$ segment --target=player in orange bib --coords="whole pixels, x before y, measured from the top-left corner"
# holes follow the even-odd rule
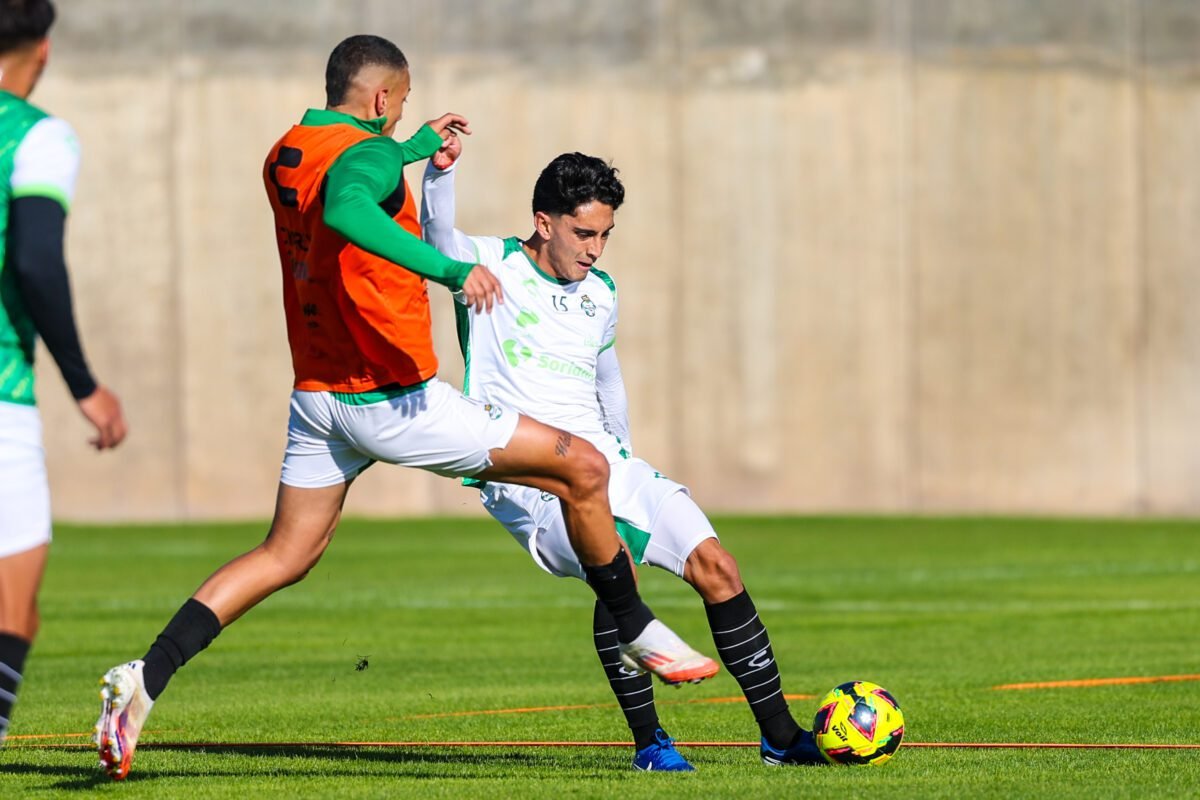
[[[229,624],[272,593],[302,579],[318,561],[335,532],[349,485],[375,460],[425,469],[442,475],[524,484],[559,496],[571,543],[598,598],[616,620],[621,651],[627,660],[671,683],[700,681],[717,673],[718,663],[692,649],[656,618],[638,595],[630,559],[615,530],[607,496],[608,460],[585,440],[500,407],[470,399],[436,378],[437,361],[432,348],[427,280],[461,292],[474,313],[489,313],[503,298],[498,280],[483,266],[451,259],[422,242],[413,199],[403,176],[403,165],[433,156],[451,134],[470,134],[467,119],[450,113],[428,123],[405,143],[391,139],[411,86],[407,59],[393,43],[375,36],[353,36],[337,45],[326,69],[326,109],[312,109],[271,148],[262,173],[274,220],[283,277],[283,297],[295,377],[285,451],[274,519],[264,542],[215,571],[179,610],[142,658],[111,668],[102,679],[102,711],[95,730],[102,767],[116,780],[128,774],[140,732],[154,703],[177,669],[207,646]]]

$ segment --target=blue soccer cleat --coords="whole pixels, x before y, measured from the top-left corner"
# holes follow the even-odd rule
[[[660,728],[655,732],[656,742],[636,752],[632,763],[634,768],[641,771],[684,772],[695,771],[694,767],[675,749],[673,740]]]
[[[812,732],[801,729],[800,734],[792,745],[785,749],[777,749],[768,744],[765,738],[761,739],[760,753],[763,763],[772,766],[807,766],[824,765],[829,764],[817,746]]]

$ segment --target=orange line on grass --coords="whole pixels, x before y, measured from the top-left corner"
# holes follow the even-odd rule
[[[615,703],[566,705],[466,711],[410,715],[386,718],[385,721],[479,716],[509,714],[537,713],[555,711],[589,709],[617,707]],[[660,701],[658,705],[697,704],[717,704],[742,702],[745,698],[739,697],[706,698],[677,701]],[[816,695],[806,694],[785,694],[784,698],[788,700],[812,699]]]
[[[1165,682],[1194,681],[1200,680],[1200,674],[1186,674],[1184,675],[1175,675],[1146,677],[1142,676],[1109,678],[1068,680],[1060,681],[1019,683],[994,686],[994,690],[1019,690],[1072,687],[1089,687],[1113,685],[1126,685]]]
[[[88,737],[93,734],[87,733],[64,733],[62,734],[39,734],[11,735],[7,737],[7,741],[11,742],[21,740],[36,740],[62,738],[73,738]]]
[[[436,747],[471,748],[541,747],[560,748],[591,747],[595,748],[630,747],[631,742],[591,741],[522,741],[416,741],[254,742],[146,742],[139,745],[140,749],[206,749],[327,748],[432,748]],[[1143,749],[1147,750],[1200,749],[1200,744],[1116,743],[1035,743],[907,742],[902,746],[923,748],[1016,749]],[[760,742],[702,742],[677,742],[678,746],[702,748],[760,747]],[[11,749],[78,749],[87,746],[79,744],[18,745]]]
[[[36,740],[60,738],[90,738],[94,735],[91,731],[87,733],[71,733],[9,735],[6,740],[10,742],[20,740]],[[165,729],[156,731],[146,731],[142,733],[152,734],[175,733],[182,733],[186,729]]]

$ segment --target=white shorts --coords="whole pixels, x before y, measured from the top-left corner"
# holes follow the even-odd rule
[[[619,534],[629,546],[636,562],[659,567],[682,577],[687,559],[700,542],[717,536],[710,523],[683,486],[663,476],[644,460],[634,458],[610,464],[609,500]],[[481,489],[481,499],[485,507],[529,553],[536,564],[544,570],[559,577],[584,577],[583,569],[570,543],[558,498],[549,493],[514,484],[487,482]]]
[[[51,520],[50,497],[45,464],[40,415],[36,407],[0,401],[0,557],[7,557],[47,543],[51,540]]]
[[[423,386],[398,396],[363,405],[346,404],[328,392],[292,391],[288,435],[280,482],[300,488],[323,488],[351,480],[376,461],[423,469],[447,476],[469,478],[491,465],[489,450],[506,446],[515,431],[519,415],[515,412],[468,398],[449,385],[433,378]]]

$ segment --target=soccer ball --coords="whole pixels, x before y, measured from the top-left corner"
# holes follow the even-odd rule
[[[818,747],[829,763],[851,765],[880,765],[887,761],[900,746],[904,730],[904,719],[898,703],[889,692],[876,684],[864,681],[852,681],[837,686],[822,699],[814,720],[813,729]]]

